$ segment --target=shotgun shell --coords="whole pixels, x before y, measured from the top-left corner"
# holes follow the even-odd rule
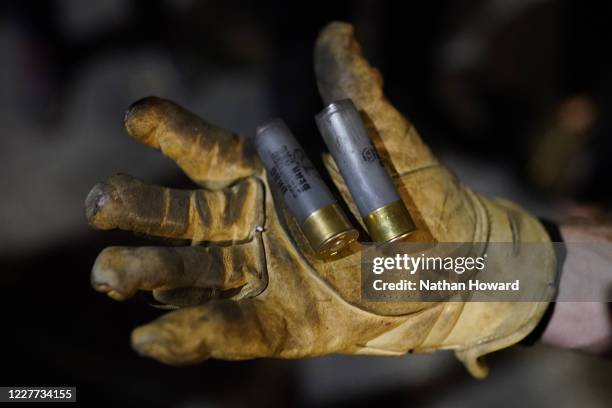
[[[376,242],[390,242],[398,240],[412,233],[415,229],[415,224],[402,201],[373,144],[369,137],[358,111],[350,99],[346,99],[329,104],[317,115],[315,119],[320,132],[342,175],[357,206],[372,240]]]
[[[270,178],[282,195],[286,205],[297,221],[310,244],[319,257],[326,258],[334,255],[351,242],[357,240],[358,232],[352,226],[328,188],[285,123],[279,119],[275,119],[257,128],[255,142],[257,151],[269,174]]]

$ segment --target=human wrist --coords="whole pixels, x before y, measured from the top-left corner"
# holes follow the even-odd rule
[[[542,342],[562,348],[577,350],[599,354],[608,353],[612,346],[612,328],[608,301],[609,295],[603,290],[595,293],[590,301],[564,301],[572,298],[566,294],[578,291],[586,284],[581,274],[585,267],[604,272],[588,276],[597,280],[596,284],[603,288],[612,287],[612,274],[606,272],[612,270],[612,253],[601,253],[596,246],[592,248],[587,245],[571,245],[577,243],[600,242],[612,242],[612,229],[610,225],[591,222],[572,222],[560,225],[561,236],[566,243],[567,253],[561,269],[561,278],[559,284],[560,301],[555,304],[553,313],[542,335]],[[589,260],[590,265],[585,265],[585,260]]]

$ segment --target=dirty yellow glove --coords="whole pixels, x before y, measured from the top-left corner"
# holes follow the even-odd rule
[[[245,139],[212,125],[171,102],[157,98],[146,98],[132,105],[125,118],[128,133],[143,144],[156,148],[171,158],[203,189],[190,191],[152,186],[125,175],[114,176],[93,188],[86,200],[86,213],[91,224],[100,229],[118,228],[156,236],[189,240],[193,245],[177,247],[108,247],[97,257],[92,274],[93,287],[115,299],[126,299],[139,290],[151,291],[158,302],[181,307],[148,324],[134,329],[131,344],[140,353],[170,364],[194,363],[211,357],[232,360],[266,357],[297,358],[335,353],[389,355],[452,349],[476,378],[486,376],[486,367],[477,360],[482,355],[517,343],[535,327],[547,307],[545,302],[366,302],[360,297],[360,255],[358,243],[345,256],[327,262],[317,259],[297,226],[280,201],[274,199],[265,171]],[[366,62],[348,24],[334,22],[325,27],[318,38],[314,55],[319,91],[325,103],[349,97],[371,120],[368,129],[419,229],[411,240],[447,242],[550,242],[540,223],[519,207],[506,201],[482,197],[463,185],[435,159],[410,123],[384,98],[380,73]],[[544,245],[545,250],[530,265],[550,281],[554,276],[556,263],[552,246]],[[358,213],[332,160],[327,156],[326,165],[352,212]],[[520,254],[508,254],[508,269],[522,265]]]

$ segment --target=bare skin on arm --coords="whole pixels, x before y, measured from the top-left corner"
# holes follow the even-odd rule
[[[612,350],[612,308],[609,302],[612,292],[612,252],[602,250],[600,245],[572,245],[572,243],[612,243],[612,224],[604,219],[594,219],[590,221],[583,220],[576,222],[568,222],[560,226],[562,238],[566,243],[567,252],[559,285],[560,299],[571,298],[573,293],[580,293],[586,286],[599,287],[598,291],[590,293],[587,301],[561,301],[556,303],[550,320],[542,336],[543,342],[562,348],[586,352],[599,355],[609,355]],[[586,268],[593,272],[586,277],[582,271]]]

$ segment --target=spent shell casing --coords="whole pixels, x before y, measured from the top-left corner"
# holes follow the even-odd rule
[[[275,184],[289,210],[297,221],[310,244],[319,257],[324,258],[334,255],[351,242],[357,240],[358,232],[353,228],[332,194],[316,169],[303,150],[286,124],[281,119],[275,119],[258,127],[256,131],[255,142],[257,151],[268,172],[271,182]]]
[[[345,99],[328,104],[315,118],[319,130],[345,181],[353,199],[357,206],[371,238],[376,242],[391,242],[402,238],[415,231],[415,225],[375,148],[364,125],[359,112],[350,99]]]

